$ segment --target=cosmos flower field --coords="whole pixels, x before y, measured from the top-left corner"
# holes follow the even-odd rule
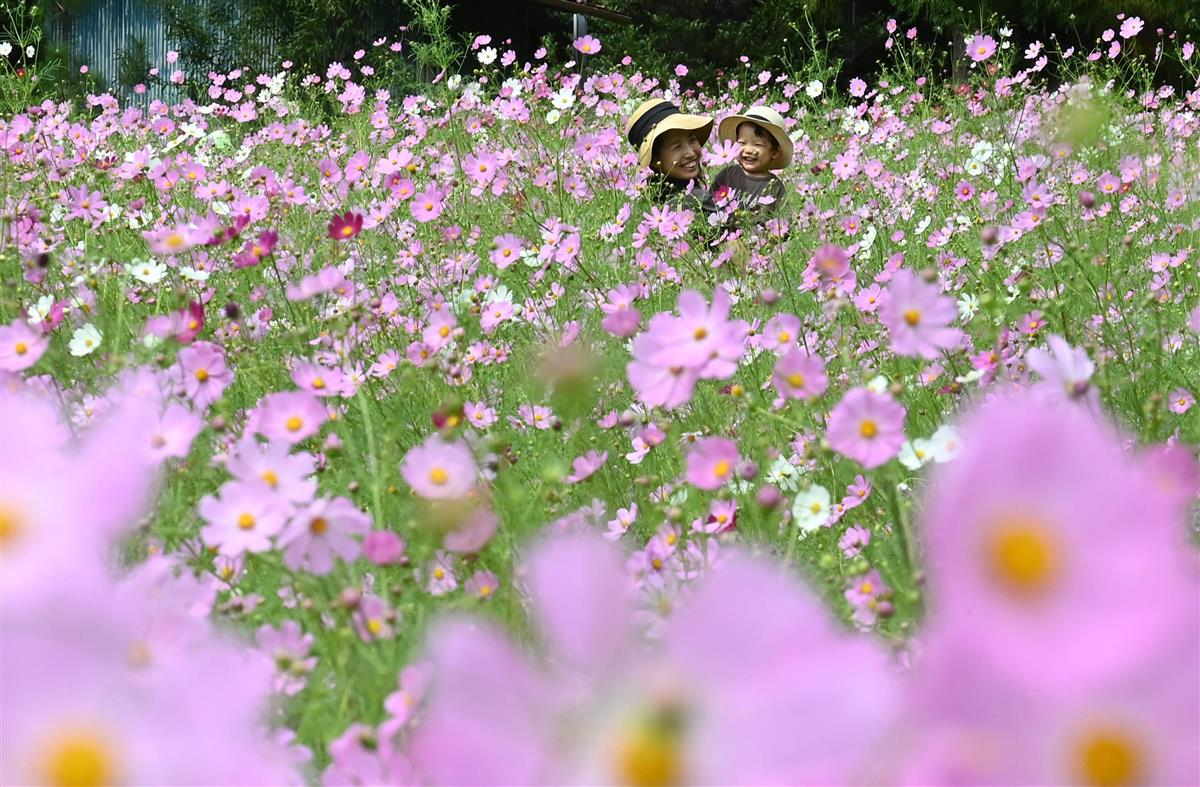
[[[127,107],[109,94],[21,108],[0,117],[0,583],[3,645],[0,780],[5,784],[1196,784],[1200,777],[1200,576],[1196,552],[1200,373],[1200,74],[1194,45],[1120,18],[1093,51],[1012,45],[999,29],[970,39],[962,83],[921,73],[920,34],[894,30],[893,57],[870,79],[772,73],[746,63],[716,84],[592,63],[603,41],[576,41],[574,60],[525,62],[483,35],[471,45],[465,75],[438,80],[421,95],[390,95],[382,75],[401,44],[383,39],[323,74],[187,74],[205,100]],[[712,216],[656,205],[622,128],[634,106],[660,95],[717,119],[760,103],[782,112],[796,147],[785,207],[758,223],[727,198]],[[710,174],[738,154],[713,138],[704,152]],[[1182,64],[1184,86],[1155,81],[1162,59]]]

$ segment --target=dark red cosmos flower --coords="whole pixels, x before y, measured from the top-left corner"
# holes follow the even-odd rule
[[[328,226],[328,236],[337,241],[351,240],[361,232],[363,224],[363,215],[352,211],[348,211],[342,215],[335,215]]]

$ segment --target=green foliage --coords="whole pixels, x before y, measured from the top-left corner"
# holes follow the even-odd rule
[[[118,64],[118,70],[116,82],[119,87],[126,90],[132,89],[135,85],[144,82],[151,67],[148,51],[148,46],[144,37],[138,36],[132,36],[127,45],[120,50],[117,56]]]

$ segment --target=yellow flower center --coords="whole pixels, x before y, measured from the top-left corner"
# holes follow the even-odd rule
[[[344,237],[350,237],[354,233],[354,229],[352,225],[344,225],[341,230],[341,235]]]
[[[58,736],[44,749],[40,763],[39,780],[44,784],[60,787],[88,787],[113,784],[118,780],[118,765],[112,749],[96,731],[82,729],[66,731]]]
[[[786,331],[781,331],[778,336],[779,343],[788,343],[791,339],[790,333]]]
[[[178,233],[171,233],[166,239],[166,244],[168,247],[173,249],[178,248],[184,245],[186,241],[182,235]]]
[[[992,579],[1005,591],[1019,598],[1029,598],[1044,595],[1057,578],[1059,566],[1058,550],[1045,524],[1036,519],[1019,516],[1003,520],[993,529],[985,546],[987,566]]]
[[[449,326],[443,325],[439,330],[439,335],[443,338],[449,336],[450,330]]]
[[[322,535],[328,530],[328,521],[322,517],[316,517],[310,521],[310,532],[317,535]]]
[[[366,621],[366,627],[372,635],[377,635],[382,631],[383,625],[382,621],[378,618],[371,618]]]
[[[729,462],[721,459],[714,467],[714,474],[719,478],[723,478],[727,476],[731,470],[731,466]]]
[[[1077,778],[1080,783],[1097,787],[1115,787],[1143,783],[1145,777],[1142,751],[1137,742],[1123,730],[1112,728],[1102,728],[1091,731],[1080,741],[1075,751],[1075,769]]]
[[[314,389],[319,390],[326,388],[326,383],[322,377],[317,377],[313,379],[311,384]]]
[[[695,340],[700,341],[707,337],[708,333],[705,327],[701,326],[701,327],[696,328],[693,335]]]
[[[445,571],[439,566],[434,569],[433,573],[433,577],[438,580],[444,579],[445,575]]]
[[[266,470],[261,474],[261,478],[269,487],[273,488],[277,487],[279,480],[278,474],[272,470]]]
[[[478,590],[478,594],[481,598],[485,598],[489,596],[493,593],[493,587],[487,584],[483,584]]]
[[[298,416],[291,416],[286,420],[285,425],[286,429],[290,432],[297,432],[303,427],[303,420]]]
[[[238,517],[237,522],[238,527],[243,530],[249,530],[253,529],[256,523],[255,517],[251,514],[243,511]]]
[[[866,419],[861,422],[859,430],[860,434],[863,438],[870,439],[874,438],[878,433],[878,425],[874,420]]]
[[[210,375],[208,371],[204,368],[200,368],[195,371],[195,377],[200,383],[206,382]]]
[[[636,724],[624,732],[616,746],[616,782],[631,787],[669,787],[683,783],[682,747],[679,734],[673,725],[649,721]]]
[[[436,467],[429,471],[428,477],[430,482],[438,486],[446,484],[449,479],[449,474],[443,467]]]
[[[23,342],[17,342],[14,348],[16,354],[19,356],[26,354],[28,350],[27,344]]]
[[[788,383],[793,387],[798,388],[803,387],[805,383],[805,377],[799,373],[792,373],[786,378]]]
[[[921,317],[920,312],[914,309],[910,309],[904,312],[903,316],[905,323],[912,327],[916,326],[920,323]]]
[[[2,553],[18,540],[23,531],[22,523],[18,520],[17,513],[13,508],[0,503],[0,553]]]

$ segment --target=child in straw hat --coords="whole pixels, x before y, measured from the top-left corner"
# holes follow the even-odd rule
[[[723,168],[715,177],[712,188],[714,197],[718,203],[731,197],[736,198],[741,208],[757,215],[777,213],[787,195],[785,185],[775,172],[789,165],[793,154],[793,145],[785,130],[782,116],[770,107],[754,106],[741,115],[728,116],[718,126],[718,139],[737,142],[740,150],[738,160]]]

